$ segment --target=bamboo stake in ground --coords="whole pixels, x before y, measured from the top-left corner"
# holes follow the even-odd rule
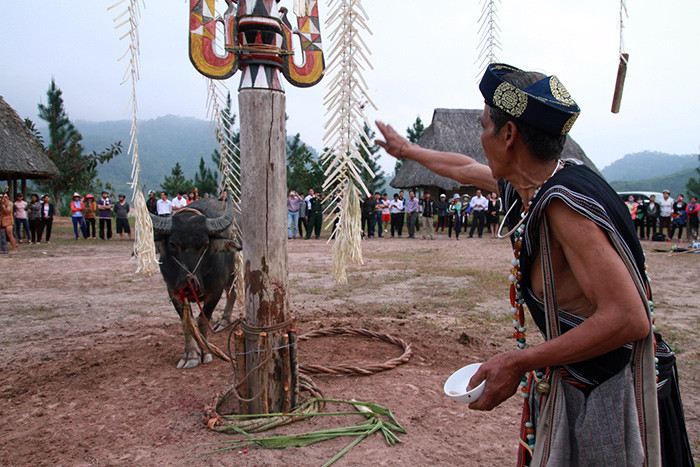
[[[239,385],[235,388],[238,394],[245,398],[247,393],[246,368],[245,339],[245,333],[241,330],[234,331],[234,341],[236,368],[236,383]],[[240,413],[248,413],[248,403],[240,400]]]

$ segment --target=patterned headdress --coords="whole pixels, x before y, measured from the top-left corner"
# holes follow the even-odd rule
[[[548,76],[522,90],[502,78],[512,72],[523,71],[509,65],[498,63],[493,63],[488,66],[480,83],[479,87],[487,105],[495,107],[520,120],[554,135],[566,135],[569,131],[580,113],[580,109],[567,90],[555,76]]]

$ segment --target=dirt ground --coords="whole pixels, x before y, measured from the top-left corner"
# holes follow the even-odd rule
[[[231,366],[219,360],[187,371],[174,368],[184,348],[181,327],[159,274],[149,278],[134,274],[129,241],[69,240],[68,223],[59,219],[51,245],[23,246],[18,254],[0,257],[0,325],[2,329],[0,371],[0,465],[280,465],[322,465],[350,441],[345,439],[275,452],[254,448],[198,457],[212,448],[203,444],[232,440],[231,436],[210,432],[202,422],[201,411],[216,391],[224,389],[231,381]],[[290,298],[299,333],[336,326],[360,327],[394,335],[414,344],[413,360],[393,370],[368,377],[313,377],[327,397],[368,401],[390,408],[407,431],[399,445],[390,448],[377,433],[354,448],[336,465],[514,465],[520,409],[519,397],[514,397],[490,413],[475,412],[447,398],[441,388],[447,376],[460,367],[514,347],[507,315],[507,263],[512,254],[507,242],[490,238],[450,240],[443,234],[438,240],[374,239],[363,242],[365,265],[350,269],[348,286],[336,286],[331,277],[331,245],[322,240],[292,240],[289,245]],[[700,272],[700,254],[671,255],[654,251],[660,244],[644,243],[655,298],[658,328],[676,350],[687,424],[696,461],[700,461],[700,304],[695,286]],[[300,343],[300,359],[307,363],[364,363],[384,361],[401,353],[399,348],[365,338],[319,338]],[[284,433],[307,431],[332,422],[312,420],[285,427]],[[214,336],[214,343],[224,344],[227,332]],[[538,340],[529,332],[530,343]]]

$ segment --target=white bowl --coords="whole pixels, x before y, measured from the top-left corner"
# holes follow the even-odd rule
[[[485,385],[485,380],[480,383],[477,387],[469,391],[466,391],[469,382],[482,363],[473,363],[462,368],[453,373],[447,380],[444,385],[444,391],[446,395],[455,400],[460,402],[467,403],[475,402],[482,395]]]

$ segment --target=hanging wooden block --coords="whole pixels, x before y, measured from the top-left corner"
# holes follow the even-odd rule
[[[621,102],[624,85],[626,74],[629,55],[628,53],[620,53],[620,61],[618,66],[618,70],[615,88],[612,105],[611,112],[616,114],[619,113]]]

